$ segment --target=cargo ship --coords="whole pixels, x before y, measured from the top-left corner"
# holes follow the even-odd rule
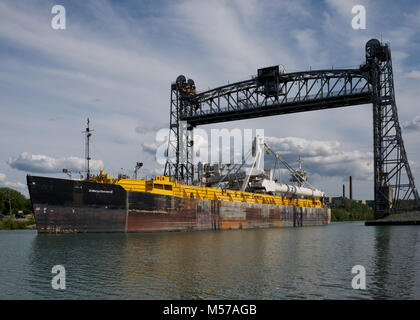
[[[149,180],[120,179],[114,182],[104,176],[101,180],[91,181],[84,181],[34,176],[28,175],[27,180],[30,196],[32,201],[37,229],[39,233],[78,232],[125,232],[148,231],[183,231],[237,229],[273,227],[294,227],[314,225],[327,225],[330,221],[330,210],[317,198],[310,199],[244,192],[184,185],[172,182],[169,177],[159,176]]]
[[[280,183],[273,179],[273,169],[260,170],[259,164],[251,166],[256,170],[247,173],[237,174],[233,180],[231,176],[222,173],[222,166],[218,164],[206,164],[201,167],[200,181],[195,185],[188,185],[167,176],[156,176],[150,179],[136,179],[138,166],[134,178],[123,175],[113,178],[101,170],[97,176],[88,174],[85,179],[64,179],[27,175],[27,183],[35,217],[36,226],[39,233],[113,232],[189,231],[311,226],[330,224],[330,210],[323,202],[325,193],[315,188],[304,186],[307,174],[300,168],[296,170],[290,167],[291,181],[295,181],[296,185]],[[266,145],[261,139],[256,145],[260,155]],[[86,136],[90,137],[89,127]],[[283,160],[277,155],[276,159]]]

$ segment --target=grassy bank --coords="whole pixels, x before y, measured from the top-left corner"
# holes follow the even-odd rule
[[[0,230],[9,230],[26,229],[30,229],[35,223],[33,215],[31,215],[24,219],[16,219],[13,217],[6,217],[2,219],[0,219]]]

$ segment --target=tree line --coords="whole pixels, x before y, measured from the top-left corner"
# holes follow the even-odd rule
[[[367,201],[367,204],[363,204],[359,202],[345,198],[335,204],[331,209],[331,221],[348,221],[365,220],[374,219],[373,201],[371,200]],[[413,211],[418,210],[415,200],[399,200],[395,206],[395,211],[391,214],[396,214],[400,213]]]
[[[347,221],[368,220],[374,218],[374,213],[373,209],[369,206],[356,201],[345,198],[340,201],[340,202],[335,204],[331,211],[331,221]]]
[[[32,213],[32,207],[30,199],[28,199],[21,193],[15,190],[10,188],[5,187],[0,189],[0,214],[5,215],[10,215],[11,213],[17,215],[19,214],[19,211],[22,211],[22,214],[28,214]]]

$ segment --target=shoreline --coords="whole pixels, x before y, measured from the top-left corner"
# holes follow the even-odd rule
[[[33,215],[30,216],[32,217],[21,219],[17,219],[14,217],[7,217],[0,219],[0,230],[36,230],[36,226],[35,221]]]

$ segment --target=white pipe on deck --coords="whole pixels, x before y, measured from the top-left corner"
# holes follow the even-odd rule
[[[325,197],[325,192],[322,191],[317,189],[312,189],[304,187],[300,187],[292,185],[282,184],[276,183],[275,181],[264,179],[261,184],[265,188],[267,192],[277,192],[285,194],[289,194],[293,195],[309,197],[314,197],[318,198]]]

